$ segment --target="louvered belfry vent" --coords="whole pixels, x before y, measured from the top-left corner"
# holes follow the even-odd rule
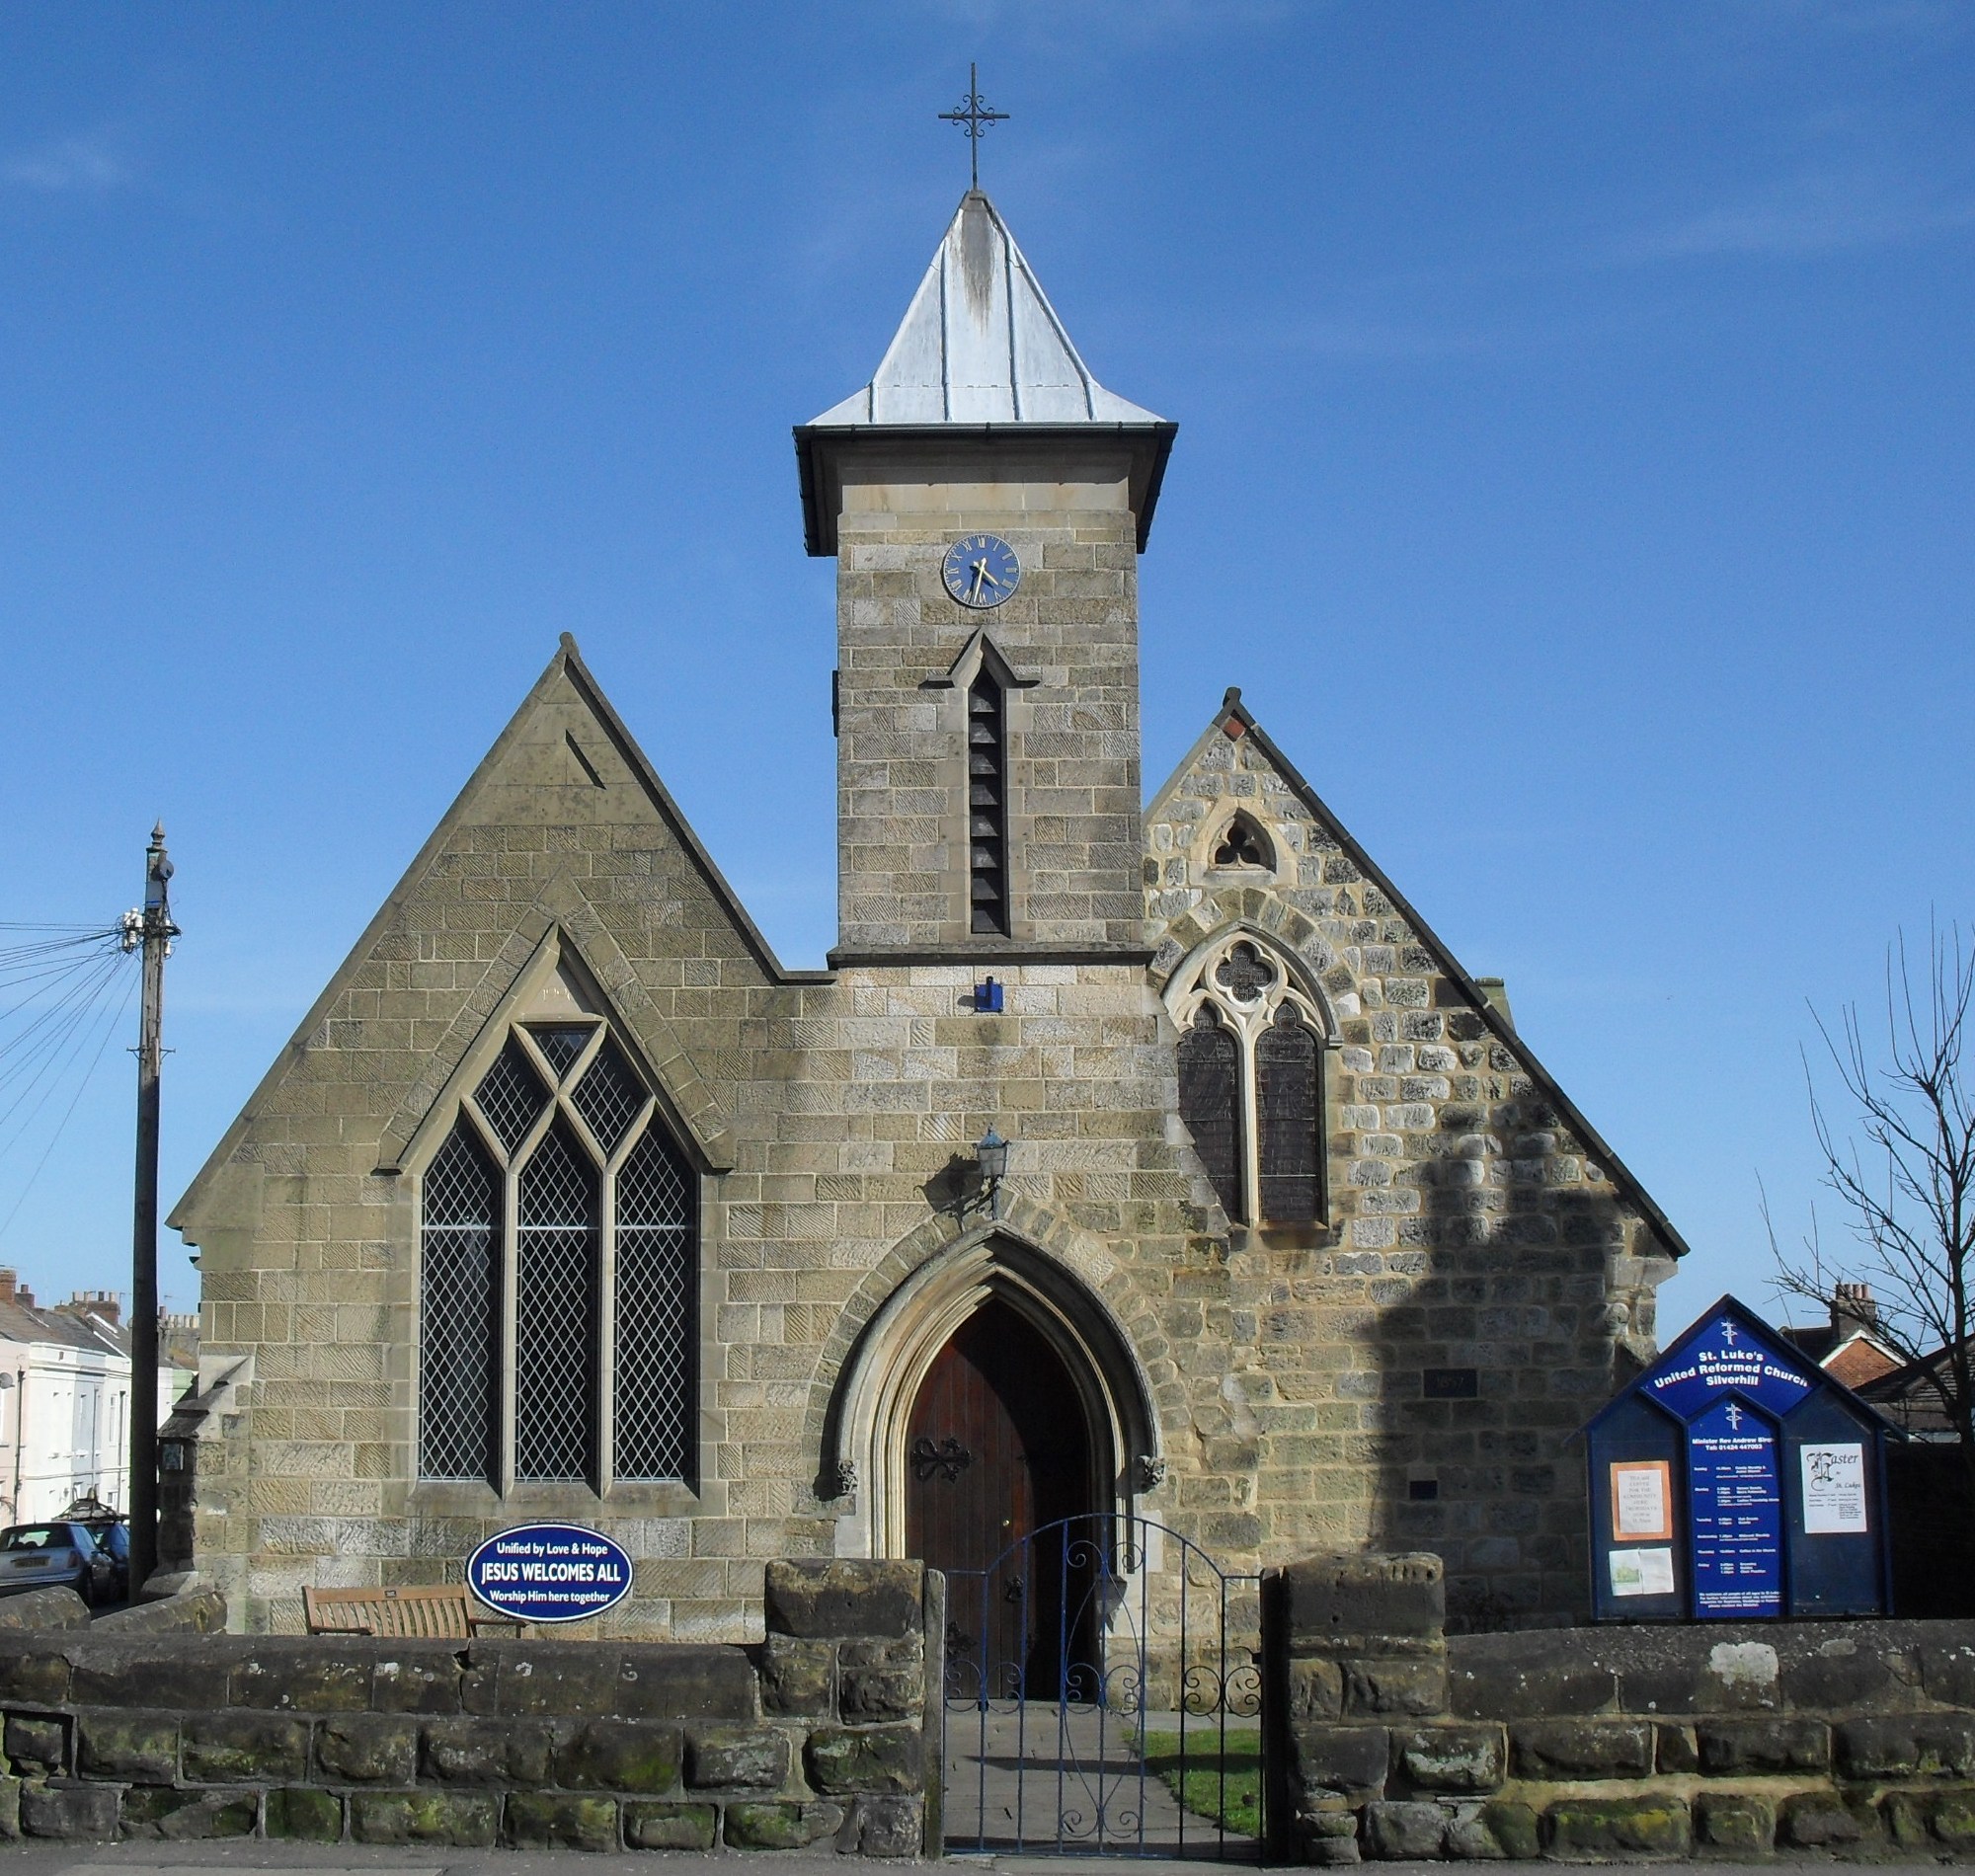
[[[534,1023],[508,1036],[423,1176],[419,1472],[427,1480],[508,1485],[690,1481],[696,1464],[698,1178],[654,1102],[648,1078],[604,1021]],[[555,1077],[550,1087],[528,1044]]]
[[[968,778],[970,927],[973,933],[1007,936],[1010,931],[1007,875],[1007,774],[1004,695],[1001,687],[985,668],[969,689],[967,736]]]

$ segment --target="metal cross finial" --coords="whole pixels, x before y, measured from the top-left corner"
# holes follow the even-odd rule
[[[970,63],[970,90],[956,110],[938,114],[942,120],[954,122],[962,127],[970,142],[972,190],[979,191],[978,143],[991,123],[1008,119],[1009,114],[988,108],[981,97],[978,87],[978,65]]]

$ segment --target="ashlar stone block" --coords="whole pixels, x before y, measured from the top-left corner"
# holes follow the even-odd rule
[[[623,1835],[627,1849],[676,1849],[704,1851],[713,1848],[718,1825],[718,1809],[711,1804],[682,1802],[672,1803],[633,1800],[623,1804]]]
[[[844,1822],[844,1807],[831,1803],[788,1803],[747,1802],[730,1804],[725,1809],[725,1841],[729,1847],[743,1849],[802,1849],[838,1831]]]
[[[818,1792],[830,1795],[908,1793],[917,1789],[921,1775],[922,1735],[915,1726],[837,1727],[822,1727],[811,1733],[805,1752],[805,1763],[810,1782]]]
[[[512,1793],[508,1795],[504,1809],[502,1839],[509,1847],[541,1850],[563,1848],[590,1851],[611,1851],[619,1847],[619,1815],[614,1798],[574,1796],[556,1793]]]
[[[1416,1790],[1440,1793],[1481,1794],[1494,1791],[1502,1784],[1506,1767],[1506,1744],[1501,1726],[1454,1722],[1446,1725],[1395,1730],[1392,1735],[1393,1765],[1401,1777]]]
[[[497,1839],[501,1802],[492,1794],[420,1790],[413,1792],[358,1791],[349,1799],[351,1837],[356,1842],[390,1844],[430,1844],[490,1849]]]
[[[555,1781],[569,1787],[655,1794],[666,1794],[678,1788],[683,1749],[680,1728],[650,1722],[597,1720],[587,1723],[555,1752]]]
[[[779,1788],[788,1773],[791,1756],[789,1736],[772,1728],[720,1727],[692,1729],[687,1734],[686,1762],[687,1783],[702,1790],[730,1787]]]

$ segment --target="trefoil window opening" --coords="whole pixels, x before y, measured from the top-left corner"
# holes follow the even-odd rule
[[[1237,814],[1228,824],[1213,852],[1212,863],[1215,868],[1250,868],[1268,870],[1274,865],[1266,838],[1248,816]]]

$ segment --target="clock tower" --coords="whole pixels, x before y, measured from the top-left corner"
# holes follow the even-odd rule
[[[963,961],[1095,962],[1145,952],[1136,575],[1176,427],[1105,390],[1089,373],[1002,219],[985,193],[969,190],[870,383],[796,431],[808,551],[837,558],[838,965]]]

